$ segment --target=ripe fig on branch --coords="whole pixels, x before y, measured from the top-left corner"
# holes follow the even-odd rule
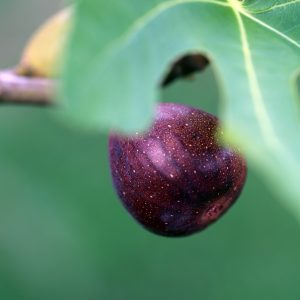
[[[218,119],[214,116],[203,111],[179,104],[165,103],[157,107],[154,123],[148,132],[131,137],[125,137],[114,133],[110,135],[109,148],[111,172],[115,188],[124,205],[131,215],[147,229],[158,234],[168,236],[185,236],[203,229],[223,215],[236,200],[240,194],[246,178],[246,163],[243,157],[234,149],[226,147],[220,145],[217,135],[218,127]]]

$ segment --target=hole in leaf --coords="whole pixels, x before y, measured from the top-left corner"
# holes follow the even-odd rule
[[[160,96],[160,101],[167,102],[171,102],[180,103],[188,105],[199,108],[215,115],[219,115],[219,101],[220,97],[219,92],[219,85],[216,78],[214,70],[210,64],[200,72],[196,72],[193,76],[189,76],[186,80],[177,80],[163,89],[161,89]]]
[[[171,65],[170,69],[165,77],[162,81],[161,86],[165,87],[172,83],[176,80],[182,78],[187,77],[197,72],[203,71],[208,65],[209,63],[208,59],[204,56],[200,54],[188,54],[180,58]]]

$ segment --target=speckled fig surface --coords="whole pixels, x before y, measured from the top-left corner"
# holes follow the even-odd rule
[[[181,236],[188,235],[203,229],[216,220],[233,204],[238,197],[243,187],[246,176],[246,161],[234,150],[219,146],[216,134],[218,126],[218,120],[214,115],[184,105],[165,103],[157,106],[154,123],[148,132],[141,135],[137,134],[132,137],[125,137],[115,134],[111,134],[109,140],[109,148],[111,171],[115,188],[124,205],[132,216],[147,229],[158,234],[169,236]]]

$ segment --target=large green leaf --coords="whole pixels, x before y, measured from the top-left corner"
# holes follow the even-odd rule
[[[103,129],[112,128],[126,132],[145,129],[151,121],[154,105],[159,96],[159,84],[171,61],[186,52],[199,51],[206,54],[210,59],[219,83],[220,91],[223,99],[222,112],[225,135],[230,141],[236,143],[265,175],[274,190],[279,190],[287,204],[300,214],[300,185],[298,184],[300,171],[300,147],[299,96],[296,92],[296,77],[300,64],[299,1],[249,1],[180,0],[167,1],[151,0],[103,1],[88,0],[79,1],[65,69],[65,81],[63,92],[67,105],[67,112],[81,125]]]

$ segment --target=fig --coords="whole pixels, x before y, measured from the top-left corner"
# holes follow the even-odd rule
[[[109,139],[109,149],[111,173],[116,191],[128,212],[145,228],[157,234],[176,237],[189,235],[202,230],[221,217],[236,200],[240,194],[245,182],[247,170],[246,161],[236,149],[220,145],[219,124],[217,117],[203,111],[185,105],[170,103],[163,103],[157,106],[155,117],[152,127],[145,133],[129,137],[123,136],[116,133],[111,133]]]

